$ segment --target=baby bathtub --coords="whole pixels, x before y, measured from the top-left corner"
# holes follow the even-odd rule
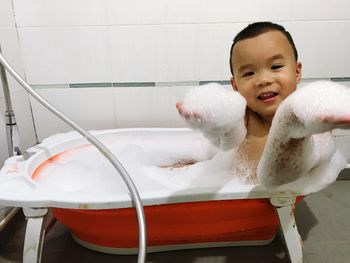
[[[117,156],[125,166],[139,191],[145,207],[148,252],[192,248],[243,245],[263,245],[269,243],[274,237],[280,225],[274,206],[270,202],[270,198],[294,197],[295,193],[271,192],[261,186],[241,183],[231,175],[229,167],[216,167],[220,158],[208,166],[200,166],[204,163],[211,162],[218,154],[201,134],[187,129],[119,129],[91,132],[107,145],[111,143],[122,145],[121,156]],[[9,158],[1,170],[0,199],[5,205],[27,207],[53,207],[53,213],[58,220],[69,228],[74,239],[85,247],[102,252],[118,254],[128,254],[137,253],[138,243],[137,217],[128,192],[119,176],[99,154],[86,140],[73,131],[68,133],[52,136],[39,145],[29,149],[25,155]],[[98,163],[97,168],[87,168],[87,173],[94,171],[113,174],[114,182],[106,184],[104,188],[91,192],[91,185],[76,177],[73,173],[84,173],[84,168],[74,169],[70,172],[64,171],[66,165],[73,157],[87,150],[88,163]],[[180,160],[195,160],[196,164],[175,168],[169,165]],[[55,174],[53,182],[46,182],[44,172]],[[93,188],[97,188],[101,178],[92,182]],[[142,137],[142,148],[134,142]],[[63,169],[61,173],[55,168],[56,163]],[[60,175],[64,174],[65,178],[61,180]]]
[[[279,227],[278,219],[274,209],[268,200],[260,199],[250,200],[233,200],[186,202],[175,204],[149,205],[144,207],[146,219],[148,252],[153,252],[191,248],[255,245],[265,245],[272,241]],[[69,228],[74,239],[83,246],[101,252],[116,254],[133,254],[138,252],[138,226],[135,209],[127,208],[91,211],[93,210],[62,209],[54,208],[54,215],[58,220]]]

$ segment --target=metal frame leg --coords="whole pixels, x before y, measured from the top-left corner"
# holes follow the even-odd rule
[[[291,263],[302,263],[303,259],[302,250],[302,241],[298,231],[293,211],[295,199],[288,198],[284,199],[278,198],[272,198],[271,203],[275,206],[278,216],[282,231],[285,243],[289,256]]]
[[[26,263],[41,262],[41,257],[43,244],[45,233],[45,223],[48,210],[47,208],[23,208],[23,212],[27,219],[27,223],[25,237],[23,255],[23,262]]]

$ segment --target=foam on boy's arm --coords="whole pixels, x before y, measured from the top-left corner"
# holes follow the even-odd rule
[[[246,129],[243,117],[237,124],[236,126],[232,127],[220,127],[214,128],[210,130],[202,130],[203,135],[212,143],[218,148],[224,151],[227,151],[239,146],[242,142],[244,139],[246,135]]]
[[[243,140],[246,134],[246,129],[244,123],[244,117],[246,105],[245,99],[236,91],[227,89],[224,87],[216,83],[211,83],[205,85],[192,88],[186,95],[183,102],[183,106],[187,112],[193,113],[196,117],[185,119],[186,122],[191,128],[200,130],[206,138],[208,138],[214,145],[223,150],[229,150],[239,145]]]
[[[267,142],[262,156],[259,163],[257,172],[259,181],[261,184],[268,188],[291,191],[301,194],[305,194],[318,191],[325,187],[334,181],[339,173],[345,166],[344,158],[339,153],[336,148],[333,138],[330,131],[335,128],[350,128],[350,89],[338,83],[327,81],[317,81],[299,89],[288,97],[279,107],[274,117]]]
[[[335,128],[349,128],[350,118],[350,88],[335,82],[323,80],[324,81],[316,81],[302,87],[297,90],[284,101],[281,106],[285,105],[298,122],[299,126],[289,132],[292,137],[302,137],[309,136],[316,133],[320,133],[331,130]],[[276,114],[276,116],[279,112],[279,109]]]

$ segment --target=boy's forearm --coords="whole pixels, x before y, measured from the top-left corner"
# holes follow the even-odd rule
[[[243,141],[246,135],[246,128],[244,122],[244,118],[241,119],[241,120],[228,127],[213,127],[210,129],[203,129],[202,132],[205,137],[218,148],[224,151],[227,151],[239,146]]]
[[[315,145],[312,137],[305,137],[303,138],[292,138],[282,141],[278,139],[268,140],[258,166],[258,176],[260,183],[265,186],[274,188],[294,181],[304,176],[318,163],[320,155],[315,154]]]
[[[246,101],[239,93],[233,90],[229,90],[220,85],[215,83],[214,83],[192,88],[186,95],[182,104],[178,106],[179,112],[186,122],[188,126],[194,129],[200,130],[206,138],[212,142],[217,147],[223,150],[229,150],[239,145],[246,135],[246,128],[244,124],[244,118],[246,106]]]

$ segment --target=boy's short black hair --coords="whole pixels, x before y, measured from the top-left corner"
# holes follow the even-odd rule
[[[278,31],[284,34],[285,35],[293,50],[294,55],[296,62],[298,59],[298,53],[291,35],[290,34],[284,27],[278,24],[270,22],[257,22],[250,24],[236,35],[233,41],[233,43],[230,50],[230,61],[229,59],[230,69],[233,76],[233,67],[231,62],[232,58],[233,49],[237,42],[247,39],[255,37],[267,32],[272,31]]]

